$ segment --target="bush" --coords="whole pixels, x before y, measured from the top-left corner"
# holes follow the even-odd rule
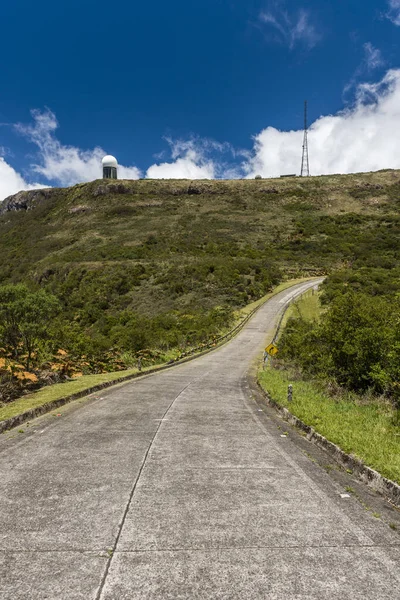
[[[61,308],[57,298],[43,290],[31,293],[25,285],[7,285],[0,287],[0,338],[3,345],[11,351],[16,359],[19,355],[25,356],[26,368],[29,370],[33,353],[38,350],[40,341],[49,337],[49,327],[51,319],[55,317]]]
[[[385,393],[397,401],[400,397],[400,298],[390,299],[380,296],[368,296],[348,288],[344,294],[336,293],[329,303],[327,311],[322,316],[319,324],[306,321],[302,318],[289,320],[281,341],[282,351],[281,356],[301,367],[308,375],[334,379],[341,386],[361,393],[370,389],[377,393]]]

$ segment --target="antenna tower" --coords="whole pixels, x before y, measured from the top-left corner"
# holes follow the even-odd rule
[[[304,106],[304,130],[303,151],[302,156],[301,173],[301,177],[306,176],[310,176],[309,162],[308,141],[308,133],[307,110],[307,101],[305,101]]]

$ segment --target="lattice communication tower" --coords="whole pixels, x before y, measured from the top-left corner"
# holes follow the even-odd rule
[[[303,150],[302,157],[301,172],[301,176],[310,176],[309,162],[308,139],[308,131],[307,108],[307,101],[305,101],[304,106],[304,131]]]

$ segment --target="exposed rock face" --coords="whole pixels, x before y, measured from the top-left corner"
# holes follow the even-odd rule
[[[75,214],[84,213],[89,211],[92,209],[88,206],[84,205],[80,205],[70,208],[68,211],[69,214]]]
[[[97,197],[96,196],[112,194],[125,194],[133,192],[131,188],[123,183],[110,183],[108,184],[102,184],[97,187],[93,192],[93,196]]]
[[[30,210],[35,207],[36,204],[50,196],[54,188],[43,188],[43,189],[24,191],[18,192],[17,194],[7,197],[0,205],[0,215],[11,211]]]

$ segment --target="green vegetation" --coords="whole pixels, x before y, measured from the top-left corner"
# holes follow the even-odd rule
[[[297,300],[291,304],[289,306],[284,315],[281,326],[281,330],[283,331],[290,319],[305,319],[307,322],[312,321],[319,322],[321,309],[320,302],[320,293],[314,290],[310,290],[303,295]]]
[[[332,395],[318,382],[299,379],[298,371],[269,368],[259,374],[259,381],[263,387],[278,404],[287,408],[295,415],[331,441],[339,445],[341,449],[360,458],[367,464],[385,476],[400,483],[400,439],[398,426],[394,423],[395,410],[390,402],[371,398],[365,399],[344,392]],[[287,391],[289,382],[293,385],[293,401],[289,404],[287,400]]]
[[[368,393],[382,394],[391,399],[400,409],[400,297],[391,290],[376,296],[371,296],[347,286],[335,287],[333,293],[329,279],[326,285],[328,292],[323,292],[321,300],[326,304],[326,309],[322,311],[319,321],[302,315],[288,319],[286,328],[281,339],[281,358],[300,368],[303,374],[321,379],[335,381],[340,387],[360,393]],[[366,279],[365,284],[369,286],[370,282]]]
[[[0,387],[0,401],[5,402],[20,394],[21,389],[10,391],[10,372],[17,371],[21,385],[40,386],[70,377],[123,370],[135,365],[140,356],[146,365],[165,362],[194,348],[210,343],[233,326],[245,306],[257,302],[283,280],[331,273],[325,294],[325,304],[344,286],[362,286],[365,271],[370,284],[365,295],[378,295],[390,288],[395,294],[399,280],[400,172],[384,171],[378,173],[283,180],[213,181],[97,181],[68,188],[27,193],[27,210],[4,212],[0,217],[0,286],[23,284],[30,294],[43,293],[60,308],[43,329],[38,320],[32,319],[37,331],[30,349],[20,336],[13,346],[3,315],[1,323],[0,375],[8,381]],[[394,354],[390,373],[373,370],[373,381],[392,392],[396,358]],[[29,195],[36,194],[30,206]]]
[[[61,311],[57,298],[43,290],[31,293],[25,285],[18,285],[5,285],[0,288],[0,339],[12,352],[13,358],[18,359],[20,352],[26,357],[26,368],[29,372],[33,352],[38,350],[40,342],[47,339],[50,334],[49,322]]]

